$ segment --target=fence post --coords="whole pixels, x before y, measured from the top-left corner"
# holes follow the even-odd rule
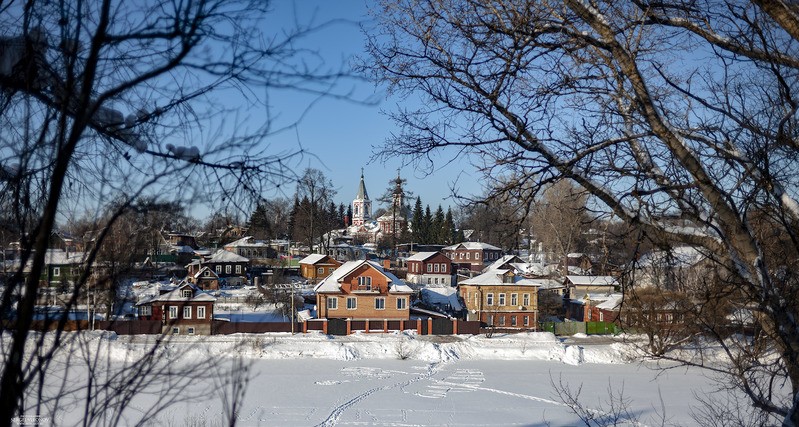
[[[349,335],[351,334],[351,319],[347,318],[346,321],[346,334]]]
[[[307,333],[307,321],[303,321],[302,324],[302,332],[303,334]]]
[[[430,317],[428,317],[427,321],[428,325],[427,332],[428,330],[428,335],[432,335],[433,333],[433,329],[432,324],[433,326],[432,318]]]
[[[386,333],[388,332],[388,321],[387,319],[383,319],[383,332]]]
[[[323,324],[323,332],[326,336],[328,333],[328,320],[326,319],[324,319]]]
[[[365,333],[369,334],[369,320],[368,317],[365,321]]]
[[[454,318],[452,319],[453,325],[453,335],[458,335],[458,320]]]
[[[422,333],[422,326],[421,319],[417,319],[417,334],[421,335]]]

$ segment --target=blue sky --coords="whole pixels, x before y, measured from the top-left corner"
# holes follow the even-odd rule
[[[386,100],[381,91],[368,82],[354,84],[349,82],[341,88],[354,90],[354,97],[360,99],[375,98],[379,105],[366,105],[330,98],[317,100],[310,109],[305,109],[315,98],[290,92],[273,92],[270,104],[275,112],[280,113],[276,127],[290,123],[305,114],[297,128],[273,136],[270,142],[271,146],[288,148],[299,143],[312,154],[304,159],[303,166],[320,169],[331,179],[337,191],[335,202],[349,204],[356,194],[361,168],[365,169],[366,184],[371,198],[375,199],[389,187],[389,181],[396,176],[397,168],[401,168],[401,176],[407,179],[407,189],[433,208],[439,204],[446,206],[456,204],[450,196],[450,187],[456,182],[460,192],[475,194],[481,191],[472,166],[466,158],[453,159],[451,154],[443,153],[432,170],[417,170],[412,166],[402,166],[402,159],[393,159],[385,163],[369,162],[375,148],[398,129],[380,109],[391,110],[400,100]],[[316,50],[333,66],[352,55],[363,53],[364,36],[356,23],[368,20],[366,3],[362,0],[322,1],[295,1],[281,0],[274,3],[276,21],[287,27],[292,25],[295,13],[299,21],[321,23],[331,20],[336,21],[306,40],[304,46]]]

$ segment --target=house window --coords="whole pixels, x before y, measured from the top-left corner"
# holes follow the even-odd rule
[[[515,327],[516,325],[517,327],[517,320],[516,316],[511,316],[510,318],[511,322],[511,326]]]
[[[357,299],[354,297],[348,297],[347,300],[347,308],[348,310],[352,310],[357,309]]]
[[[401,297],[397,299],[397,309],[400,310],[405,310],[407,307],[407,299],[403,297]]]
[[[180,333],[180,329],[177,327],[173,327],[172,330],[172,334],[176,335]]]
[[[427,264],[426,267],[427,272],[430,273],[433,271],[433,265],[431,264]]]
[[[191,319],[192,317],[192,308],[191,306],[187,306],[183,308],[183,318],[186,319]]]
[[[324,274],[324,269],[323,267],[319,267],[318,269],[317,267],[317,275],[321,276],[322,275]]]
[[[53,276],[56,277],[60,276],[60,267],[53,267]]]
[[[522,305],[525,306],[529,306],[530,304],[530,294],[526,293],[523,295]]]
[[[525,326],[529,326],[529,316],[523,316],[523,325]]]
[[[221,274],[222,270],[222,266],[220,265],[216,265],[215,268],[217,274]]]
[[[183,299],[184,298],[191,298],[192,296],[192,290],[186,289],[185,288],[182,292]]]
[[[152,313],[152,307],[148,305],[143,306],[139,307],[139,315],[142,316],[150,316]]]
[[[442,263],[441,266],[441,272],[443,273],[447,273],[447,265],[446,263]]]
[[[238,263],[235,267],[235,273],[237,274],[241,274],[241,265],[239,264]]]
[[[366,276],[359,276],[358,279],[358,283],[359,287],[365,287],[367,290],[371,290],[371,279],[373,278]]]
[[[511,296],[511,300],[510,305],[513,306],[517,306],[518,304],[518,294],[514,293],[512,293]]]
[[[489,306],[493,306],[494,302],[494,297],[493,293],[487,293],[486,296],[486,304]]]
[[[475,260],[478,260],[480,258],[480,254],[481,253],[477,252],[475,254]]]
[[[599,314],[599,320],[600,322],[604,321],[604,313],[600,311]]]
[[[193,327],[189,327],[187,330],[188,335],[194,335],[195,333],[195,328]]]
[[[489,315],[487,318],[487,324],[490,326],[494,324],[494,317],[493,315]]]
[[[198,306],[197,309],[197,318],[200,319],[204,319],[206,316],[206,307],[202,306]]]
[[[178,317],[178,307],[176,306],[169,306],[169,318],[172,319],[177,319]]]
[[[505,326],[505,316],[498,316],[498,322],[499,326]]]
[[[338,298],[336,297],[329,297],[327,300],[327,308],[330,310],[337,310],[338,302]]]
[[[210,271],[205,270],[207,271],[204,272],[204,276],[207,277],[211,276],[210,275]]]
[[[440,271],[440,267],[438,263],[437,263],[435,264],[434,265],[434,272],[437,273]]]
[[[500,293],[498,296],[498,303],[500,306],[504,306],[506,301],[504,293]]]
[[[435,277],[437,278],[434,278],[434,284],[436,284],[436,286],[439,282],[439,278]]]
[[[378,310],[384,310],[385,308],[385,298],[380,297],[375,299],[375,309]]]
[[[432,279],[428,277],[427,280],[427,284],[432,284]]]
[[[469,260],[470,260],[470,253],[467,252],[466,255],[466,259]]]
[[[227,264],[229,265],[225,265],[225,273],[227,274],[231,274],[231,265]]]

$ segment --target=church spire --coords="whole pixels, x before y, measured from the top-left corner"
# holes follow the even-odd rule
[[[367,220],[371,219],[371,203],[366,189],[363,169],[362,167],[360,181],[357,195],[356,196],[352,203],[353,216],[352,221],[352,225],[357,226],[363,225]]]

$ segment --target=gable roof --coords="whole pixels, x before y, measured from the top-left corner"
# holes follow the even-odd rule
[[[346,262],[315,286],[314,292],[339,292],[341,289],[340,284],[343,279],[355,270],[363,265],[366,265],[376,270],[387,278],[389,285],[389,292],[406,292],[410,293],[414,291],[400,279],[393,274],[383,269],[378,263],[368,260],[357,260]]]
[[[141,305],[157,301],[166,302],[174,301],[189,302],[212,302],[216,301],[216,298],[209,294],[201,290],[193,284],[187,282],[183,282],[171,291],[147,300],[142,301],[136,304]],[[192,296],[187,298],[182,295],[182,291],[188,287],[192,290]]]
[[[309,264],[313,265],[327,257],[327,255],[323,254],[311,254],[299,261],[299,264]]]
[[[513,262],[520,263],[521,259],[515,255],[504,255],[494,262],[488,266],[485,270],[486,271],[497,269],[501,268],[504,264]]]
[[[486,243],[480,242],[462,242],[457,244],[456,244],[445,247],[443,250],[448,250],[452,251],[460,249],[477,250],[502,250],[495,246]]]
[[[219,277],[216,272],[209,268],[210,267],[204,266],[206,267],[203,267],[196,273],[192,276],[196,279],[202,278],[202,274],[207,271],[210,272],[213,277],[217,278]]]
[[[526,278],[520,275],[514,275],[512,283],[505,283],[503,279],[504,275],[514,270],[508,269],[497,269],[495,270],[491,270],[475,277],[464,280],[458,283],[461,285],[492,286],[500,286],[504,285],[523,286],[542,287],[540,281],[533,279]]]
[[[249,262],[249,259],[244,257],[223,249],[219,249],[204,263],[220,263],[243,262]]]
[[[440,252],[419,252],[407,258],[407,261],[424,261],[434,256]]]

